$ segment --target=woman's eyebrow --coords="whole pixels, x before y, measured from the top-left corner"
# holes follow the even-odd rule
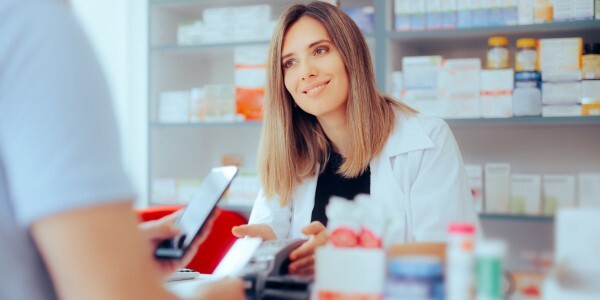
[[[309,49],[319,44],[324,42],[331,43],[331,41],[327,39],[321,39],[319,40],[314,42],[310,44],[307,48]],[[289,53],[281,57],[281,59],[282,61],[289,57],[293,55],[293,53]]]

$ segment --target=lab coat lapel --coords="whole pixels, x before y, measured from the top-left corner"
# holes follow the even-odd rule
[[[384,243],[388,245],[400,242],[407,242],[411,239],[409,233],[411,226],[410,212],[407,194],[418,170],[411,170],[408,153],[414,151],[428,148],[434,145],[419,123],[417,117],[407,117],[401,113],[397,113],[396,125],[389,137],[381,153],[371,161],[371,197],[375,205],[384,205],[387,216],[387,229],[384,235]]]

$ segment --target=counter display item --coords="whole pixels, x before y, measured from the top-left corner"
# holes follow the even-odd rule
[[[385,293],[384,299],[429,299],[434,300],[449,299],[444,297],[444,275],[442,262],[438,257],[422,256],[407,256],[403,257],[391,258],[388,262],[388,278],[386,282]]]
[[[453,223],[448,226],[448,237],[446,255],[447,259],[446,274],[446,300],[453,300],[472,299],[474,294],[475,280],[473,276],[474,264],[475,228],[472,224],[462,223]]]
[[[503,289],[502,284],[503,276],[503,263],[507,251],[505,243],[499,240],[484,240],[478,242],[475,250],[476,260],[476,274],[477,290],[476,299],[497,300],[503,300]]]

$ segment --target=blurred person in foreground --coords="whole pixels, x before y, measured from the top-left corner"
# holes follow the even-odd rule
[[[202,238],[197,241],[189,256],[181,261],[159,262],[153,258],[153,249],[158,241],[178,234],[174,224],[175,215],[140,225],[132,208],[133,191],[123,170],[119,152],[118,133],[105,80],[88,42],[65,2],[56,0],[5,0],[0,2],[0,241],[0,299],[172,299],[177,298],[163,287],[164,279],[191,258]],[[200,299],[243,299],[244,291],[241,280],[227,279],[216,283],[200,286],[196,296]]]

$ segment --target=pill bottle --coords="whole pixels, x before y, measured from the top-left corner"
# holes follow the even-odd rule
[[[489,48],[487,52],[487,69],[502,69],[509,68],[509,61],[508,38],[501,36],[493,36],[488,39],[488,44]]]
[[[515,72],[522,72],[535,71],[536,69],[537,59],[536,40],[531,38],[521,38],[523,39],[518,39],[516,43],[517,49],[515,56]]]
[[[585,44],[582,59],[582,71],[583,79],[600,79],[600,43],[594,43],[592,44]]]
[[[468,300],[474,298],[474,256],[475,234],[475,225],[468,223],[451,223],[448,227],[448,236],[446,252],[447,263],[446,268],[446,300]]]

